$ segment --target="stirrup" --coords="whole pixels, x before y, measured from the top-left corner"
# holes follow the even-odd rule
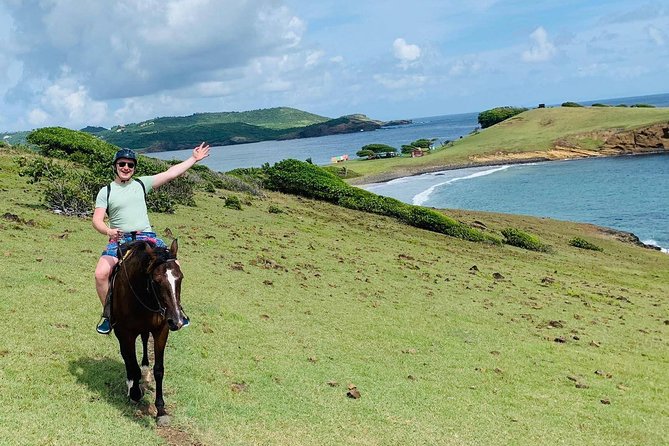
[[[99,334],[105,334],[105,335],[110,333],[112,329],[109,319],[103,316],[99,324],[97,325],[96,330]]]

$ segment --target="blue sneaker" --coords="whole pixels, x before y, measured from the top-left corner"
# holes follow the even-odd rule
[[[97,325],[96,330],[99,334],[109,334],[112,330],[110,322],[108,318],[102,317],[102,318],[99,324]]]

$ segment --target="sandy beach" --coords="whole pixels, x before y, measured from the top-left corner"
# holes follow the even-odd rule
[[[401,178],[429,173],[474,167],[480,167],[541,162],[605,157],[649,155],[656,154],[669,153],[668,149],[662,148],[646,149],[648,148],[624,149],[587,150],[576,148],[557,147],[546,151],[506,152],[499,151],[493,154],[483,155],[472,155],[467,163],[447,164],[440,164],[429,166],[404,167],[400,169],[348,180],[350,184],[362,187],[369,184],[385,182]]]

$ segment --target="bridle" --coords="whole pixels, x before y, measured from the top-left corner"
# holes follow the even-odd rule
[[[146,291],[153,296],[157,307],[157,309],[149,307],[141,298],[132,286],[127,270],[124,264],[126,255],[130,253],[126,252],[119,261],[119,268],[123,270],[129,288],[136,300],[147,310],[154,313],[160,314],[162,318],[165,318],[166,308],[161,303],[154,285],[154,280],[149,276],[147,279]],[[163,263],[176,262],[176,259],[168,259]],[[121,250],[121,245],[119,244],[117,249]]]

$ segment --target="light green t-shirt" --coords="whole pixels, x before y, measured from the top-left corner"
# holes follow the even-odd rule
[[[134,179],[126,183],[122,184],[111,182],[111,190],[109,196],[109,204],[107,201],[107,186],[103,187],[99,192],[96,199],[95,208],[105,208],[108,212],[110,229],[118,228],[125,232],[139,231],[140,232],[153,232],[150,224],[144,195],[144,191],[141,185]],[[154,177],[152,176],[141,176],[139,178],[145,186],[147,195],[152,190]]]

